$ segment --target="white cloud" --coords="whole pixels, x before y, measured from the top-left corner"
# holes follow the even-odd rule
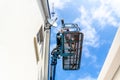
[[[117,15],[120,17],[120,0],[111,0],[110,5],[112,8],[112,9],[116,14]]]
[[[82,32],[84,33],[84,45],[95,47],[98,47],[99,45],[98,40],[99,42],[99,37],[95,29],[92,25],[92,22],[90,21],[92,21],[90,17],[89,12],[88,10],[83,7],[85,6],[81,6],[79,9],[79,10],[81,14],[82,15],[78,18],[75,18],[77,19],[73,22],[81,23],[80,24],[82,28]]]
[[[87,76],[83,78],[79,78],[78,80],[97,80],[97,79],[90,76]]]
[[[98,44],[99,39],[99,35],[98,37],[96,30],[90,26],[86,27],[81,31],[84,33],[84,44],[88,46],[97,47],[98,47],[99,43]]]
[[[102,6],[98,7],[100,8],[94,10],[92,16],[92,18],[98,20],[100,24],[101,25],[107,24],[106,23],[106,22],[108,19],[111,13],[111,12],[106,9],[106,7]]]
[[[54,3],[54,7],[57,9],[64,9],[62,8],[66,7],[66,5],[70,2],[72,1],[70,0],[61,0],[63,1],[59,0],[49,0],[49,3],[52,8],[52,4]]]
[[[82,32],[83,32],[85,37],[84,38],[84,44],[88,46],[94,47],[98,47],[100,43],[99,42],[99,36],[96,30],[97,28],[99,29],[103,29],[104,27],[108,27],[108,25],[110,25],[116,27],[120,26],[119,19],[118,19],[120,16],[120,7],[119,9],[120,5],[119,6],[120,2],[119,0],[106,0],[108,1],[101,0],[99,1],[95,0],[97,1],[93,1],[97,3],[99,2],[99,6],[97,6],[95,5],[90,8],[87,8],[85,4],[84,6],[84,4],[79,7],[80,16],[73,21],[79,23],[80,23],[80,24],[82,28]],[[98,26],[93,25],[93,24],[97,24]]]
[[[102,5],[105,6],[110,7],[110,11],[113,11],[119,18],[120,16],[120,0],[100,0]]]
[[[92,18],[93,22],[95,20],[97,20],[99,24],[102,28],[109,24],[110,25],[117,27],[119,26],[119,22],[117,20],[115,16],[113,16],[115,13],[113,9],[112,10],[112,6],[111,6],[107,3],[103,2],[105,3],[101,2],[101,5],[97,8],[91,10]],[[116,16],[118,16],[117,14]]]

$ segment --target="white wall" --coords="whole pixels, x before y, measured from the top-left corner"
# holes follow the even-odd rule
[[[35,53],[33,39],[36,34],[38,31],[41,25],[42,23],[43,25],[43,19],[41,15],[40,11],[38,7],[38,4],[36,0],[0,0],[0,80],[37,80],[37,69]]]
[[[120,65],[113,79],[114,80],[119,80],[120,78]]]
[[[38,45],[38,49],[41,49],[41,51],[38,50],[39,54],[38,69],[39,75],[39,79],[37,80],[48,80],[48,68],[49,54],[49,41],[50,31],[45,31],[44,35],[44,39],[45,39],[43,43],[40,44],[44,44],[42,45],[44,46]]]

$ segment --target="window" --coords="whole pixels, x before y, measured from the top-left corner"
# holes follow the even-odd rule
[[[42,43],[44,39],[43,36],[43,30],[41,25],[40,29],[37,34],[37,41],[40,45],[41,41]]]

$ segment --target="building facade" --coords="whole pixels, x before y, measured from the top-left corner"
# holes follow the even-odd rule
[[[48,67],[49,39],[50,31],[49,29],[45,30],[44,27],[48,27],[49,25],[45,24],[47,23],[47,18],[50,18],[49,8],[48,4],[48,0],[0,0],[0,11],[1,9],[0,16],[0,80],[48,80]]]
[[[50,39],[50,30],[49,28],[50,26],[47,20],[49,17],[50,19],[50,14],[49,9],[48,0],[38,0],[38,4],[40,9],[41,14],[43,18],[43,22],[39,28],[38,32],[37,33],[36,37],[34,37],[34,43],[36,56],[36,60],[38,68],[38,80],[48,80],[48,73],[49,69],[48,71],[49,67],[49,51],[50,41],[49,43]]]
[[[111,47],[108,54],[103,66],[101,71],[97,80],[120,80],[120,26],[119,28],[114,39]]]

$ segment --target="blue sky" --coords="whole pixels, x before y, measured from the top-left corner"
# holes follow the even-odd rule
[[[56,28],[52,28],[51,33],[51,51],[56,45],[56,41],[55,43],[56,38],[55,37],[57,32],[60,28],[61,24],[60,25],[60,20],[63,19],[67,23],[76,23],[80,26],[81,30],[84,34],[84,40],[81,63],[81,67],[80,70],[76,71],[64,71],[62,68],[62,64],[61,60],[58,60],[57,68],[56,73],[56,80],[97,80],[97,78],[99,74],[104,62],[108,52],[113,40],[117,30],[120,25],[120,4],[119,6],[120,2],[119,0],[49,0],[50,9],[52,12],[52,3],[54,3],[55,16],[59,17],[58,18],[57,23],[58,23],[58,27]]]

